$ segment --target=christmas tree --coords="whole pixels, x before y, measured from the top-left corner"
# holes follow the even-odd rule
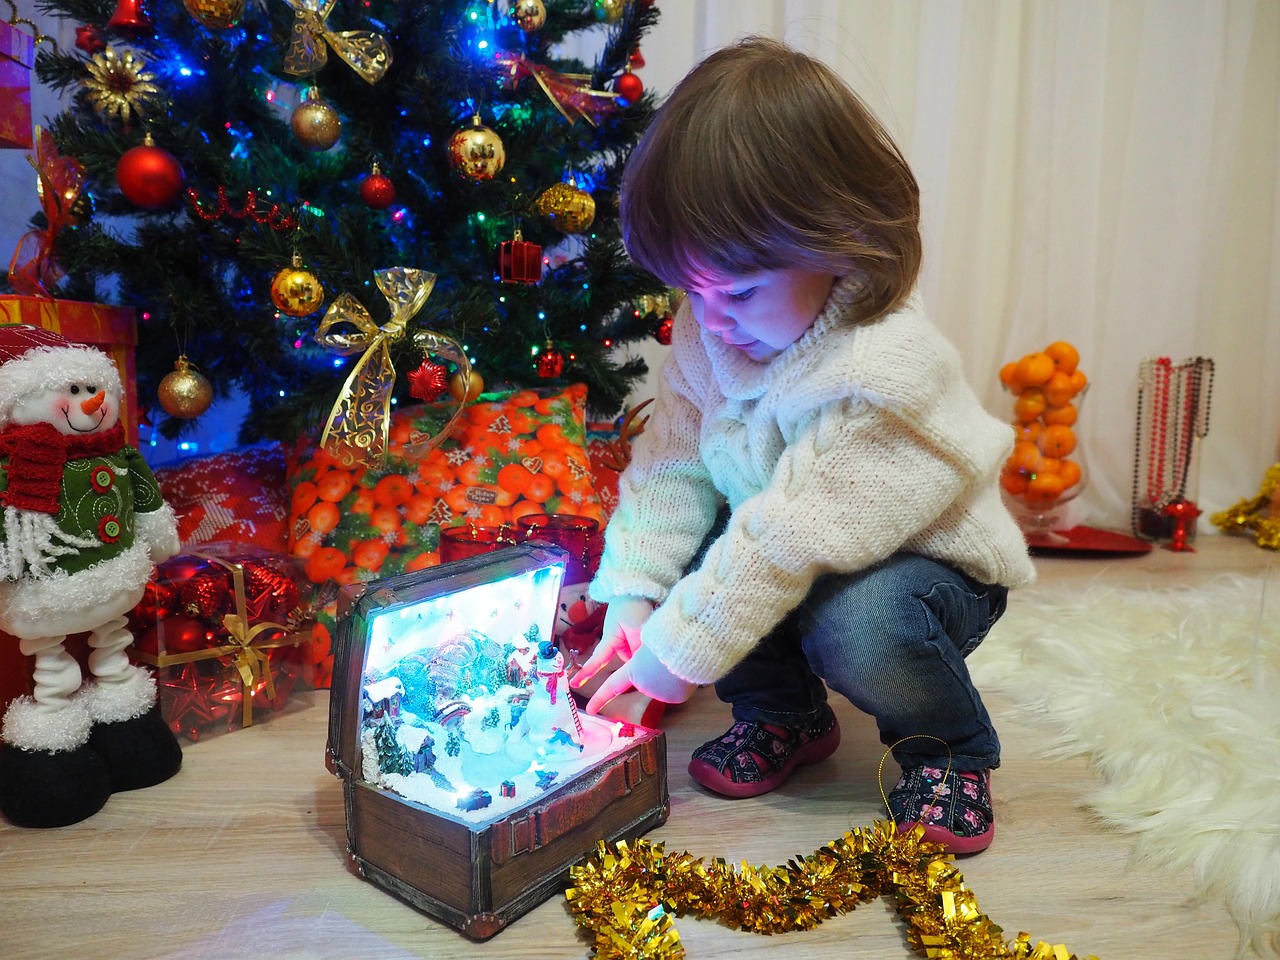
[[[45,12],[77,22],[77,49],[40,53],[38,80],[69,94],[70,107],[47,123],[58,152],[83,164],[86,188],[70,226],[56,233],[53,256],[65,275],[50,292],[60,297],[118,302],[137,308],[139,400],[167,436],[177,435],[202,406],[200,376],[221,396],[239,386],[251,406],[240,439],[290,438],[325,421],[357,363],[400,403],[451,393],[584,382],[593,415],[612,416],[645,369],[641,359],[617,360],[614,347],[654,335],[664,315],[664,286],[625,258],[615,202],[623,164],[654,108],[637,74],[641,38],[658,16],[651,0],[252,0],[190,0],[142,6],[142,0],[41,0]],[[385,354],[363,356],[379,331],[353,336],[353,313],[384,329]],[[435,342],[426,330],[460,343],[473,369]],[[558,55],[571,44],[596,51],[593,63]],[[315,336],[329,318],[337,319],[325,347]],[[166,381],[181,356],[195,366]],[[389,280],[378,270],[410,268]]]

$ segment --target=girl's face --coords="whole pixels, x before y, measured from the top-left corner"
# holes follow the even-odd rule
[[[796,341],[808,330],[825,304],[836,279],[835,275],[801,268],[756,271],[748,274],[706,276],[687,288],[693,317],[702,328],[742,351],[755,362],[767,362]]]

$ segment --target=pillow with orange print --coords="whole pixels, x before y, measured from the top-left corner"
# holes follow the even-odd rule
[[[585,384],[557,390],[530,390],[484,395],[465,408],[449,437],[419,460],[405,458],[402,447],[411,436],[436,433],[449,420],[453,403],[422,404],[397,410],[391,419],[387,462],[380,466],[343,467],[322,450],[307,444],[297,451],[290,470],[291,505],[289,550],[303,560],[303,569],[312,583],[342,585],[415,571],[439,563],[440,528],[450,526],[513,526],[520,517],[534,513],[570,514],[594,518],[604,527],[605,515],[593,483],[586,445]],[[327,677],[325,630],[317,629],[317,678]],[[333,602],[320,611],[318,625],[333,632]]]

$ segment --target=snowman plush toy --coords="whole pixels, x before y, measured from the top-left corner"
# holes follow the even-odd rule
[[[125,616],[140,600],[155,565],[179,551],[175,517],[138,450],[126,444],[119,420],[123,390],[117,369],[108,355],[33,326],[0,324],[0,628],[13,636],[0,638],[34,657],[33,695],[16,699],[5,713],[0,731],[0,815],[23,827],[53,827],[79,822],[99,811],[112,793],[155,785],[174,775],[181,765],[181,748],[160,715],[152,675],[130,662],[124,650],[132,641]],[[84,682],[78,661],[63,647],[67,635],[88,632],[90,681]]]

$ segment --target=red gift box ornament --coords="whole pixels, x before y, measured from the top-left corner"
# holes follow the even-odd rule
[[[497,270],[500,280],[505,283],[518,283],[535,284],[540,281],[542,272],[542,246],[522,239],[521,231],[517,229],[512,240],[503,242],[499,245]]]
[[[60,231],[76,222],[74,207],[84,188],[86,176],[85,167],[75,158],[61,156],[52,137],[40,128],[35,129],[35,158],[27,158],[37,172],[37,191],[48,225],[43,229],[32,229],[21,238],[11,258],[9,269],[9,281],[15,292],[24,296],[51,297],[48,288],[62,278],[63,274],[53,257],[54,242]]]

